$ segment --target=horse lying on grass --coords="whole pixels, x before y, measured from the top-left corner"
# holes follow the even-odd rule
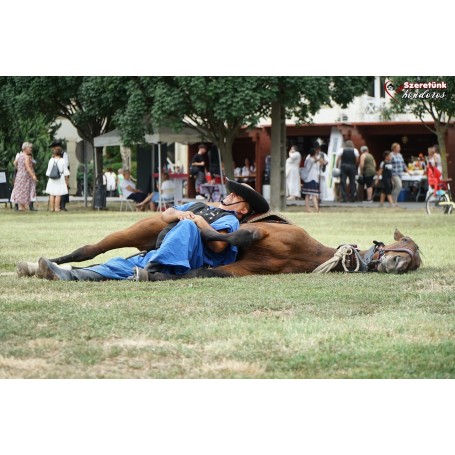
[[[312,237],[303,229],[290,223],[262,221],[249,222],[242,224],[239,230],[228,234],[220,234],[211,230],[200,230],[204,241],[222,240],[239,247],[239,252],[236,262],[223,266],[193,270],[183,275],[172,275],[161,273],[149,274],[141,269],[139,281],[154,281],[201,277],[237,277],[251,275],[260,275],[339,271],[353,272],[358,271],[362,272],[375,271],[385,273],[403,273],[418,269],[421,264],[419,248],[412,239],[395,230],[394,237],[395,242],[388,245],[376,241],[369,250],[359,251],[354,245],[342,245],[339,249],[325,246]],[[141,251],[148,251],[155,248],[158,235],[167,225],[158,217],[151,217],[138,222],[128,228],[110,234],[96,244],[86,245],[66,255],[49,260],[58,265],[89,260],[104,252],[123,247],[134,247]],[[38,264],[28,263],[17,264],[18,276],[40,275]]]

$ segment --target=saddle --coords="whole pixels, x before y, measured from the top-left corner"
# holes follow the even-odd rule
[[[258,213],[260,214],[254,213],[249,215],[241,221],[241,224],[249,223],[262,222],[276,223],[289,224],[295,224],[279,212],[273,211],[269,211],[264,213]]]

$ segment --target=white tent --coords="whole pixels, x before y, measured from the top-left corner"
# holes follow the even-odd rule
[[[158,184],[161,189],[162,174],[161,153],[161,143],[175,143],[190,144],[202,141],[201,135],[189,128],[183,128],[178,132],[174,132],[171,128],[156,128],[154,133],[145,135],[144,139],[146,143],[154,144],[158,144],[158,159],[159,179]],[[119,131],[115,129],[115,130],[109,132],[94,138],[94,147],[98,147],[122,145],[122,143]],[[161,199],[161,190],[159,193],[159,208],[161,209],[162,204]],[[97,175],[97,169],[95,169],[95,175]]]
[[[174,132],[171,128],[156,128],[154,133],[145,135],[144,139],[146,143],[156,144],[163,143],[175,143],[190,144],[202,141],[201,135],[194,130],[188,128],[184,128],[178,132]],[[94,146],[98,147],[122,145],[122,143],[119,131],[116,129],[94,138]]]

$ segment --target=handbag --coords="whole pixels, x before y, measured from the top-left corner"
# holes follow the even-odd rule
[[[312,162],[309,168],[307,168],[304,164],[304,167],[302,168],[300,168],[300,177],[304,183],[307,178],[311,169],[312,169],[314,162],[313,160],[313,164]],[[307,158],[310,159],[312,158]]]
[[[190,170],[190,175],[193,176],[197,176],[200,170],[200,168],[199,166],[191,165]]]
[[[49,176],[50,179],[59,179],[61,176],[61,174],[56,161],[54,159],[54,163]]]

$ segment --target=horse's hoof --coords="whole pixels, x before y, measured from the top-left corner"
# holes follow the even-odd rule
[[[23,277],[34,276],[38,270],[38,263],[26,262],[25,260],[24,262],[20,262],[16,265],[16,269],[18,277]]]

